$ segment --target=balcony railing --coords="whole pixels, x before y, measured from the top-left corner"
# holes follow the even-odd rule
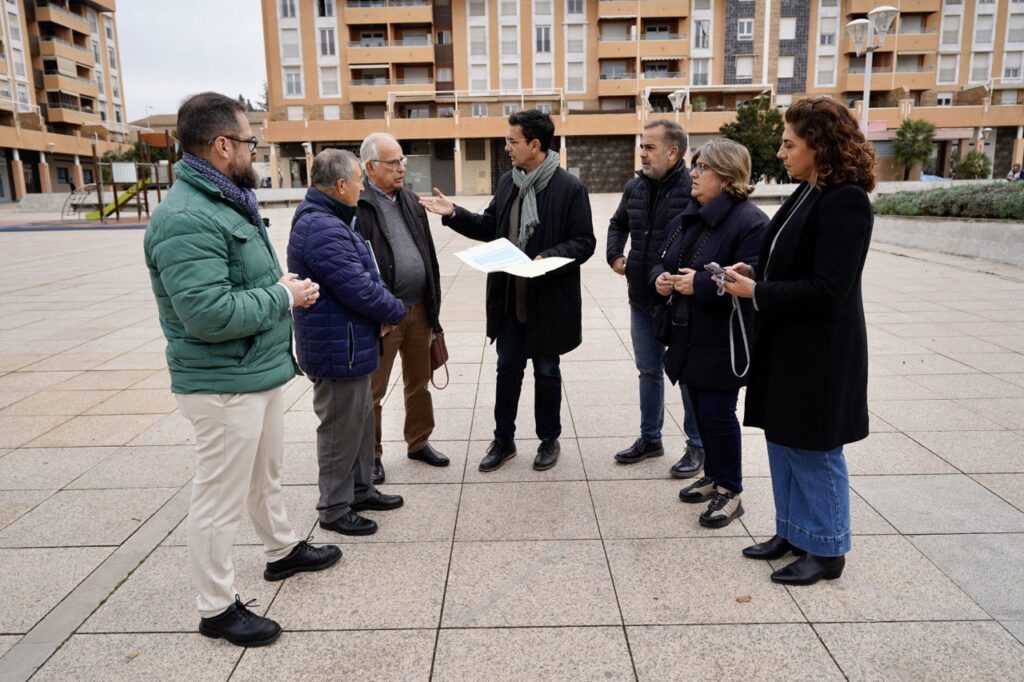
[[[429,77],[414,77],[412,78],[402,78],[394,79],[393,83],[397,85],[430,85],[434,83],[433,79]]]
[[[645,79],[682,79],[687,77],[686,72],[674,71],[656,71],[652,72],[644,72],[642,77]]]
[[[401,40],[389,41],[382,39],[364,39],[357,41],[349,41],[349,48],[367,48],[409,46],[430,46],[433,42],[426,36],[417,38],[405,38]]]
[[[351,79],[350,84],[354,86],[365,86],[386,85],[390,85],[390,80],[386,77],[373,77],[375,78]]]
[[[899,66],[899,64],[895,70],[899,73],[929,73],[934,70],[932,67],[919,65],[905,65]]]
[[[613,72],[609,73],[600,73],[600,80],[629,80],[636,79],[637,75],[635,72]]]
[[[897,36],[906,35],[911,35],[934,34],[938,32],[938,29],[934,28],[916,27],[900,27],[896,34]]]
[[[55,36],[40,36],[39,40],[42,42],[54,42],[88,54],[93,55],[93,51],[88,48],[80,46]]]
[[[881,73],[890,73],[894,70],[892,66],[880,65],[873,65],[872,70],[872,74]],[[861,74],[865,73],[865,68],[862,64],[856,66],[852,65],[847,69],[847,73],[852,74]]]
[[[428,6],[431,4],[430,0],[347,0],[346,6],[352,8],[379,8],[391,6],[393,7],[406,6]]]
[[[641,40],[678,40],[687,38],[687,34],[673,33],[666,33],[659,32],[655,33],[645,33],[641,34]]]

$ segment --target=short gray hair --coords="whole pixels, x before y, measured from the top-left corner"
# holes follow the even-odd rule
[[[364,168],[367,162],[379,159],[379,142],[385,140],[390,140],[398,144],[398,142],[393,136],[387,133],[377,132],[371,134],[365,138],[361,145],[359,155],[361,163]]]
[[[354,174],[359,165],[359,160],[351,151],[333,148],[328,148],[317,154],[313,162],[311,172],[311,180],[313,184],[326,187],[333,187],[339,179],[343,179],[347,182],[352,180]]]
[[[754,190],[754,186],[750,185],[751,159],[748,149],[744,146],[732,140],[725,138],[716,138],[704,144],[698,151],[701,162],[716,173],[727,184],[722,190],[738,199],[746,199]]]
[[[686,130],[678,123],[669,119],[660,118],[648,121],[643,127],[644,130],[648,130],[654,127],[663,126],[666,140],[669,145],[678,147],[680,156],[684,155],[688,148],[688,136]]]

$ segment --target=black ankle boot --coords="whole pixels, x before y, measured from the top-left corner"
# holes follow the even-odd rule
[[[788,552],[792,552],[796,556],[804,556],[806,552],[793,546],[785,539],[776,535],[767,541],[750,546],[742,550],[743,555],[748,558],[762,560],[775,560],[780,558]]]
[[[809,554],[784,567],[772,573],[771,580],[779,584],[800,586],[813,585],[823,578],[827,580],[833,580],[839,578],[844,570],[845,562],[845,556],[829,557]]]

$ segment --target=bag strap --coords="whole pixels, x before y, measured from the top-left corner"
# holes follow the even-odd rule
[[[434,380],[433,371],[431,374],[431,383],[434,388],[438,390],[443,390],[447,387],[450,382],[450,378],[449,371],[447,367],[447,362],[445,362],[443,366],[446,374],[446,380],[444,386],[438,386]]]

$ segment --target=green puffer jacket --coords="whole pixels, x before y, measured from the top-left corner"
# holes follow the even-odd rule
[[[276,283],[283,274],[264,226],[255,227],[235,204],[225,198],[218,188],[182,161],[174,165],[176,181],[153,215],[144,238],[145,258],[158,307],[161,326],[168,342],[166,353],[174,393],[244,393],[264,391],[281,385],[296,375],[297,369],[291,350],[291,321],[287,291]]]

